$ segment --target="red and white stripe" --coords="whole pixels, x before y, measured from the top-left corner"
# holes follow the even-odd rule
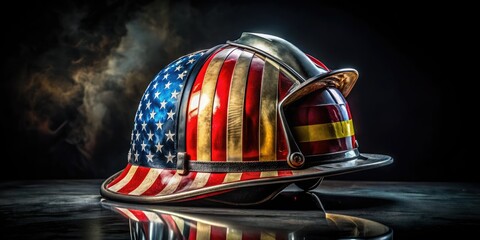
[[[263,178],[280,177],[290,176],[302,173],[298,171],[285,170],[257,172],[227,173],[214,173],[192,172],[186,175],[179,175],[173,170],[156,169],[128,164],[122,173],[113,181],[107,185],[108,190],[122,194],[137,196],[162,196],[185,192],[203,188],[232,182],[245,181]]]

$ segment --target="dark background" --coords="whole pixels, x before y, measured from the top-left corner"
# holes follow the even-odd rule
[[[125,166],[132,121],[141,94],[155,74],[176,58],[194,51],[236,39],[245,31],[269,33],[286,39],[304,51],[320,59],[331,69],[347,67],[356,68],[360,73],[360,78],[348,99],[352,112],[361,152],[392,154],[396,163],[384,168],[337,177],[344,179],[415,181],[477,181],[479,178],[472,164],[476,160],[466,136],[474,135],[475,121],[463,108],[469,102],[468,81],[474,81],[474,74],[464,73],[460,65],[466,62],[458,53],[469,53],[470,37],[461,30],[468,27],[468,6],[458,13],[453,6],[432,5],[424,7],[402,1],[376,4],[359,1],[332,1],[317,3],[297,1],[222,1],[217,3],[209,1],[56,1],[16,2],[2,8],[3,55],[1,93],[4,99],[1,105],[2,119],[2,178],[24,179],[29,178],[105,178]]]

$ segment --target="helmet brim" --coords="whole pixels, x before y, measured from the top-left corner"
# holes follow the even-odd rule
[[[221,183],[208,186],[207,185],[201,186],[197,182],[207,182],[212,179],[226,179],[226,173],[207,173],[201,174],[195,173],[191,173],[187,175],[180,175],[174,170],[165,170],[153,168],[136,167],[132,173],[132,167],[130,166],[110,177],[102,183],[101,190],[101,195],[110,199],[127,202],[142,203],[172,203],[200,199],[220,194],[227,194],[231,191],[254,186],[260,186],[274,184],[287,184],[312,179],[317,179],[329,176],[336,175],[379,167],[387,165],[393,162],[393,158],[387,155],[371,154],[361,154],[356,158],[341,162],[327,163],[300,170],[288,170],[257,172],[251,172],[235,173],[245,175],[236,181]],[[169,172],[168,179],[161,179],[162,174],[156,174],[157,179],[147,179],[149,171],[164,171]],[[150,189],[142,192],[136,190],[137,188]],[[195,181],[196,176],[203,178],[209,178]],[[154,186],[154,184],[160,185],[164,184],[166,186]],[[149,191],[156,188],[159,191]],[[146,187],[145,184],[151,184]]]
[[[359,76],[357,70],[350,68],[342,68],[344,69],[333,70],[329,72],[313,77],[309,79],[297,86],[283,99],[279,105],[282,107],[284,107],[310,93],[326,87],[331,86],[339,89],[344,96],[347,97],[355,84]]]

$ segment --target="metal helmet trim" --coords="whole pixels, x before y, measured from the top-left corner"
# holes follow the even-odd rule
[[[312,57],[304,53],[291,43],[281,38],[272,35],[253,33],[243,33],[241,37],[234,41],[227,41],[228,44],[252,50],[268,57],[274,60],[293,75],[300,83],[317,81],[319,79],[329,76],[332,84],[341,91],[344,96],[348,96],[358,78],[358,73],[355,69],[347,68],[330,71],[322,66],[312,61]]]

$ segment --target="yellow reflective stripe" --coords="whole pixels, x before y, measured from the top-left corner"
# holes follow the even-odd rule
[[[205,74],[200,95],[198,115],[197,134],[197,161],[211,161],[211,131],[213,107],[215,96],[215,91],[218,78],[221,69],[225,59],[232,52],[233,48],[225,49],[216,54],[209,64]]]
[[[343,138],[352,136],[355,134],[352,120],[345,121],[331,123],[319,124],[301,126],[297,126],[293,128],[294,133],[297,141],[300,142],[310,142],[326,140]]]
[[[266,59],[262,77],[261,90],[260,102],[259,137],[259,161],[271,161],[276,160],[276,140],[277,112],[277,102],[279,67],[269,59]]]
[[[253,58],[253,54],[245,51],[239,57],[234,69],[231,81],[228,104],[227,125],[227,129],[226,133],[227,141],[226,145],[227,151],[226,161],[242,161],[243,156],[242,141],[243,119],[243,111],[245,92],[249,69],[251,59]]]

